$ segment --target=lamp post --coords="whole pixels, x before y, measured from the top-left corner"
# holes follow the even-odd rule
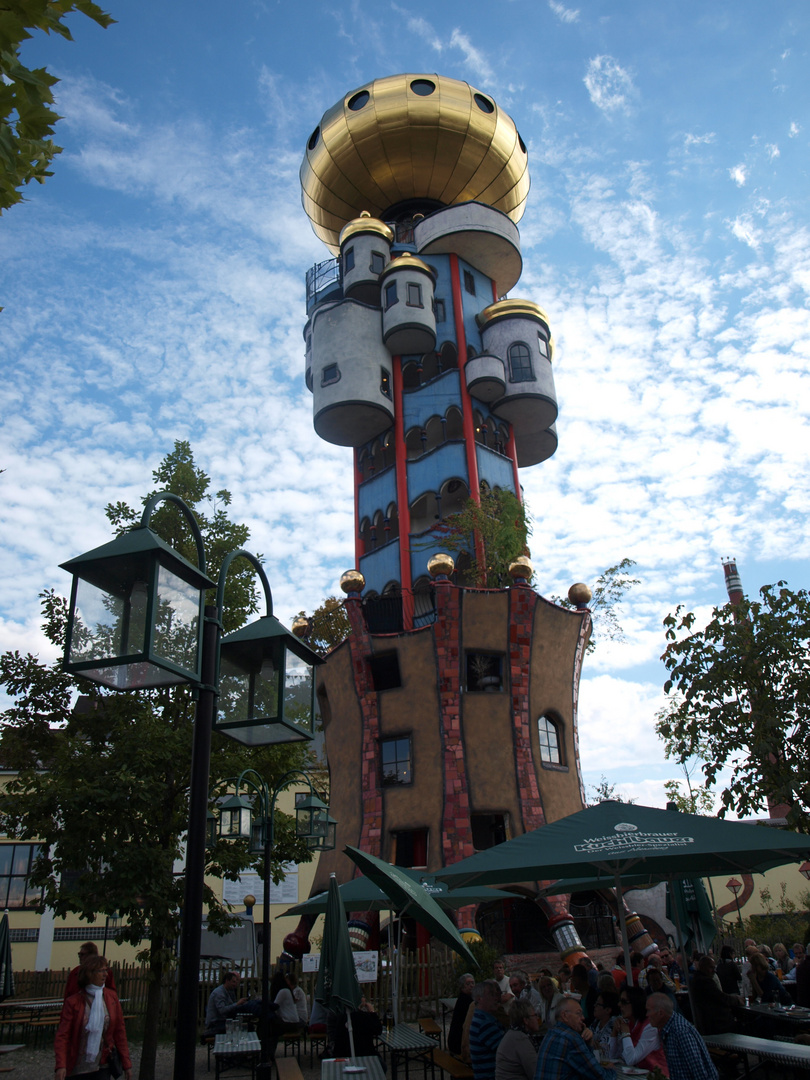
[[[739,901],[739,894],[742,888],[742,883],[733,877],[726,883],[726,887],[734,894],[737,910],[738,919],[741,932],[743,931],[743,921],[742,923]]]
[[[193,1080],[196,1053],[197,1009],[212,731],[215,724],[232,737],[251,746],[313,739],[314,666],[324,661],[273,618],[270,585],[257,558],[240,548],[224,558],[217,583],[207,577],[202,537],[192,511],[177,495],[164,491],[147,500],[139,526],[112,541],[61,565],[73,575],[64,664],[66,670],[114,690],[151,689],[175,685],[191,685],[198,693],[192,748],[184,901],[181,931],[174,1080]],[[226,575],[234,559],[242,557],[252,564],[263,585],[268,614],[221,640],[221,619]],[[192,565],[148,527],[153,510],[162,500],[175,504],[186,519],[196,546],[197,566]],[[216,605],[205,606],[205,590],[216,588]],[[295,657],[288,673],[287,653]],[[224,693],[220,696],[220,661]]]
[[[262,1059],[265,1064],[270,1060],[269,1028],[270,1006],[269,996],[271,923],[270,918],[270,866],[274,845],[275,808],[278,795],[294,782],[304,780],[310,792],[295,808],[296,835],[306,840],[309,849],[319,851],[333,850],[336,842],[336,824],[329,816],[329,808],[318,796],[307,773],[301,770],[291,770],[284,774],[271,792],[262,776],[252,769],[245,769],[234,782],[234,794],[221,805],[220,836],[248,841],[250,851],[257,853],[262,852],[264,861],[262,935],[262,999],[261,1022]],[[258,803],[258,821],[252,811],[251,802],[239,793],[243,785],[252,791]]]
[[[106,958],[106,946],[107,946],[109,930],[111,929],[115,932],[118,928],[120,924],[120,918],[117,912],[114,912],[106,916],[103,944],[102,956]]]

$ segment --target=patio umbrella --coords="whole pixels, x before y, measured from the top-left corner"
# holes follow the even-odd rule
[[[683,927],[685,938],[681,943],[686,956],[691,949],[697,948],[702,952],[707,952],[717,933],[712,910],[704,884],[698,877],[669,882],[667,897],[667,915],[677,924]]]
[[[444,910],[453,910],[471,904],[483,903],[494,900],[516,899],[517,894],[484,886],[475,886],[451,891],[445,883],[438,880],[435,876],[401,868],[397,869],[409,877]],[[366,876],[359,876],[339,886],[341,902],[346,911],[380,911],[392,909],[392,902],[388,894]],[[325,912],[329,893],[325,891],[311,897],[289,909],[277,918],[306,914],[316,915]]]
[[[477,884],[512,884],[534,880],[565,879],[581,888],[594,887],[593,879],[601,879],[601,887],[614,886],[618,898],[623,881],[635,884],[638,878],[648,874],[651,880],[700,877],[726,872],[759,872],[808,857],[810,837],[761,826],[629,804],[607,801],[533,830],[437,872],[452,888]],[[623,903],[617,904],[628,973],[630,965]]]
[[[343,906],[340,899],[336,878],[333,872],[330,878],[329,894],[315,995],[316,1000],[332,1013],[346,1013],[350,1041],[351,1057],[355,1057],[353,1035],[351,1024],[351,1011],[358,1008],[362,995],[357,975]]]
[[[13,996],[15,992],[11,950],[9,920],[6,912],[0,920],[0,1001]]]

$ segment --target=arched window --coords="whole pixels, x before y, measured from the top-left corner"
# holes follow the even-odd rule
[[[450,341],[445,341],[440,349],[440,371],[444,372],[458,367],[458,355],[455,345]]]
[[[561,749],[561,724],[548,716],[544,715],[538,719],[538,733],[540,749],[541,765],[557,765],[562,764]]]
[[[518,342],[511,345],[508,350],[508,355],[510,375],[510,382],[534,381],[530,350],[524,343]]]

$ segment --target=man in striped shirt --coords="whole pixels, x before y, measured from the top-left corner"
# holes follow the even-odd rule
[[[476,985],[473,991],[473,997],[475,1008],[470,1027],[469,1039],[471,1063],[475,1080],[494,1080],[496,1053],[505,1032],[501,1023],[496,1019],[495,1014],[499,1010],[501,996],[500,989],[495,980],[487,980]]]

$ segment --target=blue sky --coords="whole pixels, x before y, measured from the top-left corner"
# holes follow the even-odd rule
[[[725,597],[720,556],[736,555],[747,591],[780,578],[807,587],[810,232],[808,32],[810,9],[805,2],[564,3],[524,0],[409,5],[355,0],[349,4],[114,0],[110,30],[71,16],[74,44],[40,35],[25,46],[24,59],[57,73],[58,142],[65,147],[50,181],[0,220],[0,354],[3,360],[0,647],[50,653],[39,632],[38,592],[68,584],[57,564],[109,538],[103,506],[120,498],[136,503],[176,439],[188,439],[216,488],[233,491],[232,516],[250,524],[253,550],[264,554],[280,618],[317,605],[353,562],[350,453],[317,440],[303,377],[304,273],[326,254],[301,209],[297,173],[307,138],[325,110],[356,85],[397,71],[442,73],[489,92],[513,117],[529,149],[532,189],[521,229],[525,273],[511,295],[537,300],[549,314],[556,342],[559,450],[549,462],[520,474],[534,521],[532,548],[539,592],[558,593],[628,556],[641,580],[622,611],[626,642],[601,646],[586,664],[580,707],[581,749],[587,784],[606,774],[624,793],[661,806],[664,779],[678,776],[653,731],[662,698],[662,618],[680,602],[705,614]]]

